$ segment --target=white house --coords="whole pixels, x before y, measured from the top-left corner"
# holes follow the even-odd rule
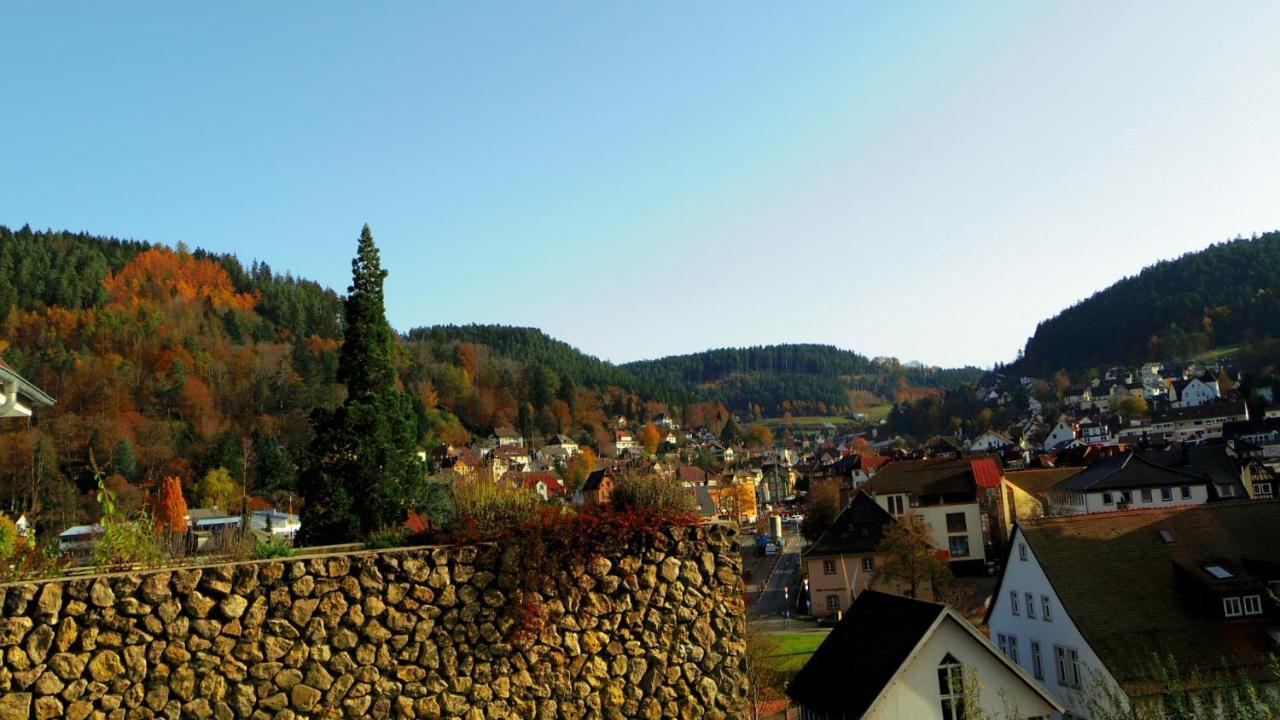
[[[980,453],[991,452],[1014,446],[1016,445],[1011,439],[1001,433],[992,430],[988,430],[975,438],[967,445],[970,452]]]
[[[1280,523],[1274,522],[1280,501],[1264,500],[1166,508],[1135,513],[1112,513],[1029,520],[1015,532],[1004,569],[989,608],[986,624],[996,645],[1040,682],[1076,717],[1089,718],[1088,702],[1105,699],[1108,687],[1115,695],[1142,708],[1159,703],[1167,685],[1154,666],[1155,657],[1180,680],[1196,675],[1206,686],[1239,684],[1242,673],[1266,678],[1266,655],[1257,648],[1276,648],[1269,631],[1280,611],[1265,590],[1280,581],[1280,565],[1253,560],[1280,557]]]
[[[1077,429],[1076,425],[1065,418],[1061,418],[1046,437],[1044,441],[1044,449],[1049,450],[1064,446],[1077,438]]]
[[[1244,401],[1205,403],[1193,407],[1175,408],[1152,418],[1149,434],[1150,438],[1181,442],[1214,439],[1222,436],[1222,428],[1225,423],[1249,420],[1248,406]]]
[[[273,539],[291,540],[301,528],[300,518],[294,514],[282,512],[275,509],[255,511],[250,517],[250,529],[266,534]]]
[[[58,535],[60,552],[67,556],[86,555],[90,552],[105,533],[105,528],[99,524],[81,525],[70,527]]]
[[[951,608],[942,605],[870,590],[863,592],[787,687],[787,693],[799,707],[801,720],[905,719],[918,720],[952,720],[977,715],[972,706],[976,702],[984,717],[1008,717],[1005,712],[1016,707],[1016,717],[1045,717],[1063,712],[1065,708],[1016,663],[997,651],[987,639]]]
[[[1189,379],[1190,380],[1174,381],[1170,386],[1170,397],[1172,406],[1181,408],[1194,407],[1217,400],[1220,396],[1218,380],[1207,374]]]
[[[1085,470],[1061,482],[1049,491],[1049,504],[1052,515],[1092,513],[1144,508],[1159,508],[1180,505],[1199,505],[1221,496],[1211,477],[1200,469],[1180,462],[1182,456],[1174,457],[1165,453],[1131,451],[1097,461]]]
[[[925,522],[930,530],[934,547],[945,553],[953,569],[985,571],[987,539],[984,535],[984,528],[998,527],[999,523],[991,518],[984,519],[973,462],[967,459],[938,458],[926,460],[902,461],[887,464],[862,486],[894,518],[909,517],[914,522]]]

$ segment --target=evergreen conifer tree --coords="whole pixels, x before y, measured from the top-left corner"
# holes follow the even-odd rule
[[[306,501],[299,541],[304,544],[337,543],[365,539],[375,532],[401,524],[425,486],[424,470],[416,454],[416,424],[409,399],[396,388],[396,375],[392,358],[393,334],[384,314],[383,283],[387,273],[381,267],[378,252],[367,224],[363,229],[352,265],[353,281],[345,302],[345,326],[337,376],[348,387],[345,402],[333,411],[317,411],[313,418],[316,431],[306,469],[299,479],[299,489]]]

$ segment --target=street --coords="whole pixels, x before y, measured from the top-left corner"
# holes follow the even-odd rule
[[[795,616],[797,599],[802,590],[800,583],[801,553],[805,543],[794,526],[787,525],[783,527],[787,546],[780,556],[766,556],[755,559],[745,588],[749,603],[750,613],[753,619],[781,616],[788,602],[791,608],[791,615]]]

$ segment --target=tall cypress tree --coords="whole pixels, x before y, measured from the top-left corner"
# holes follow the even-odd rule
[[[299,488],[305,500],[300,541],[304,544],[337,543],[363,539],[381,529],[399,525],[424,486],[424,472],[416,453],[417,428],[409,398],[396,389],[396,375],[392,358],[393,333],[384,315],[383,283],[387,273],[381,267],[378,252],[367,224],[361,233],[357,254],[352,263],[353,281],[345,301],[345,329],[337,376],[348,387],[344,404],[332,411],[319,410],[312,416],[316,432],[305,472],[299,477]]]

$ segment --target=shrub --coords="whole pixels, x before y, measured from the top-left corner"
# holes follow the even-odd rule
[[[0,559],[7,559],[13,557],[18,548],[19,542],[19,533],[15,523],[11,519],[0,513]]]
[[[692,513],[694,509],[693,498],[687,490],[674,482],[652,474],[635,473],[623,475],[618,478],[610,497],[611,503],[616,510],[658,513]]]
[[[251,559],[257,560],[266,559],[291,557],[294,553],[293,548],[281,540],[274,538],[264,541],[260,541],[254,544],[251,554]]]
[[[369,549],[385,549],[390,548],[403,547],[410,544],[410,532],[405,528],[388,528],[374,533],[365,544],[365,547]]]
[[[467,480],[455,483],[452,487],[453,506],[457,517],[450,525],[452,531],[466,535],[475,535],[477,539],[497,536],[510,529],[524,524],[536,515],[543,503],[541,497],[534,491],[485,480]]]

